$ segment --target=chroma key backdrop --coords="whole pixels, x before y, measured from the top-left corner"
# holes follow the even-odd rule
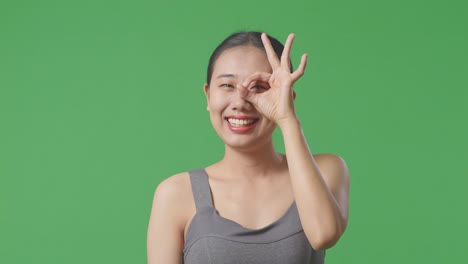
[[[327,251],[326,264],[467,263],[468,183],[468,80],[468,5],[466,1],[401,0],[389,1],[355,0],[322,1],[306,0],[274,1],[180,1],[144,0],[122,1],[98,0],[64,1],[2,0],[0,4],[0,264],[146,263],[146,233],[154,190],[161,181],[176,173],[210,165],[222,158],[224,147],[211,125],[202,88],[205,81],[208,58],[215,47],[231,33],[242,30],[265,31],[284,42],[290,32],[297,34],[291,53],[296,68],[302,53],[310,54],[306,73],[296,84],[296,109],[312,153],[334,153],[344,158],[350,170],[350,211],[348,228],[337,244]],[[284,151],[281,134],[278,129],[274,134],[277,150]]]

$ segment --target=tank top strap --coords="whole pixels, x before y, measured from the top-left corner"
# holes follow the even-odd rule
[[[192,189],[194,199],[197,211],[203,207],[212,207],[213,205],[211,195],[211,190],[209,185],[208,176],[203,168],[189,171],[190,178]]]

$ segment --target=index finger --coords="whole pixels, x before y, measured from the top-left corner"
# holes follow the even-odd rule
[[[259,80],[265,82],[269,83],[268,82],[271,76],[271,73],[263,72],[255,72],[249,76],[243,81],[242,86],[247,87],[251,82]]]
[[[274,69],[279,68],[280,64],[279,60],[276,54],[266,33],[262,33],[261,36],[262,41],[267,55],[267,57],[273,70]]]

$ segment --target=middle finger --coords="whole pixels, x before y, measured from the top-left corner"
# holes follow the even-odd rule
[[[281,66],[278,58],[276,54],[266,33],[262,33],[261,36],[262,41],[266,51],[267,57],[273,70]]]
[[[289,70],[290,66],[290,53],[291,47],[295,37],[295,35],[291,33],[288,37],[285,44],[281,57],[281,65],[286,66]]]

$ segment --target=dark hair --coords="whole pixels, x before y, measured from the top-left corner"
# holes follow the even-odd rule
[[[228,37],[215,49],[210,58],[209,61],[207,73],[207,84],[209,85],[210,83],[215,63],[218,57],[227,49],[239,46],[247,46],[251,45],[255,47],[259,48],[265,51],[263,43],[261,39],[261,32],[248,31],[250,32],[238,32],[233,34]],[[279,59],[280,58],[284,48],[283,44],[275,38],[268,35],[268,37],[275,52]],[[290,59],[290,67],[292,73],[293,69]]]

